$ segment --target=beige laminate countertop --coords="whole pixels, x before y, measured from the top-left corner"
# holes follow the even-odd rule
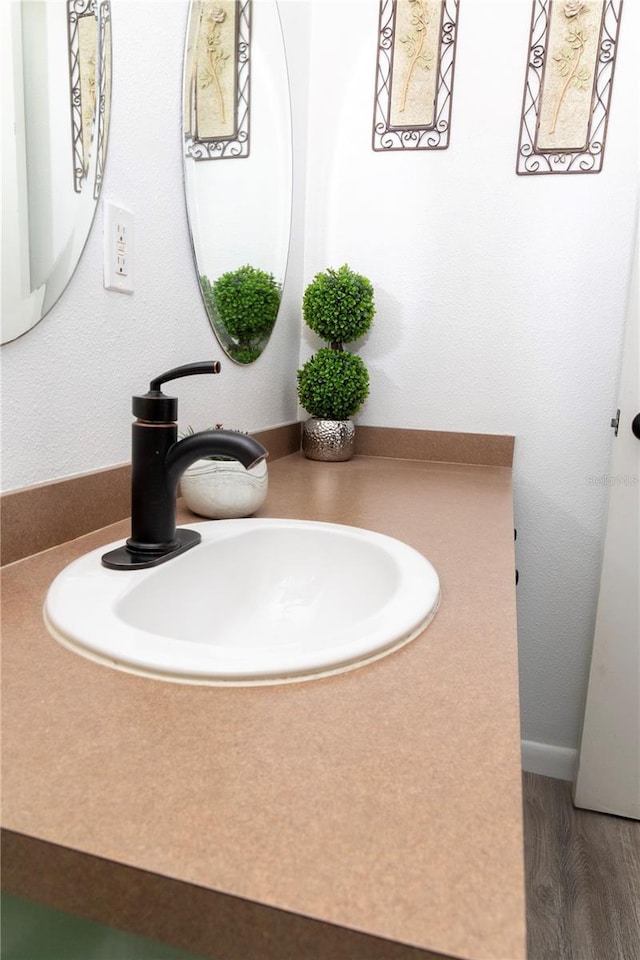
[[[259,515],[318,519],[362,526],[403,539],[426,555],[439,572],[443,599],[435,620],[419,638],[380,661],[341,675],[290,685],[244,688],[186,686],[125,674],[91,663],[59,646],[45,631],[41,611],[48,584],[67,563],[93,548],[128,535],[128,523],[119,523],[6,567],[3,572],[3,885],[12,892],[224,960],[405,960],[441,956],[493,960],[525,960],[525,936],[520,755],[511,474],[508,468],[357,457],[348,463],[318,464],[297,454],[271,463],[269,497]]]

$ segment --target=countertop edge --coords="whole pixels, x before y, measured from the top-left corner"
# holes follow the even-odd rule
[[[295,944],[295,956],[310,960],[354,960],[357,956],[371,960],[450,960],[450,956],[382,938],[173,878],[69,848],[3,827],[0,832],[3,865],[2,889],[8,893],[75,915],[207,957],[214,942],[221,956],[238,957],[258,956],[263,960],[284,960]],[[98,904],[95,895],[97,888],[102,892]]]

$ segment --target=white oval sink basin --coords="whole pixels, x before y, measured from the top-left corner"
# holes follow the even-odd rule
[[[327,523],[278,519],[246,519],[203,522],[188,526],[201,534],[202,542],[193,549],[157,567],[133,571],[110,570],[101,565],[101,555],[117,543],[89,553],[64,569],[51,585],[45,602],[44,619],[51,634],[62,644],[84,656],[119,669],[173,681],[212,684],[243,684],[292,682],[351,669],[385,655],[416,637],[434,617],[439,601],[439,579],[432,565],[420,553],[395,539],[358,528]]]

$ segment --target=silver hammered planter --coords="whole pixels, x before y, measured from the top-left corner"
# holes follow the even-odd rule
[[[351,459],[354,453],[355,439],[355,427],[352,420],[337,420],[323,419],[312,417],[303,423],[302,446],[303,452],[307,458],[320,461],[345,461]]]

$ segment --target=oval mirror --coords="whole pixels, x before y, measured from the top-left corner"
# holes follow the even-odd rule
[[[197,274],[208,319],[224,351],[236,363],[249,364],[259,357],[267,343],[277,317],[286,268],[290,234],[292,175],[291,119],[288,77],[283,35],[276,0],[191,0],[187,30],[183,93],[184,173],[187,209]]]
[[[103,175],[108,136],[111,81],[111,35],[109,0],[23,0],[2,5],[2,103],[3,125],[2,191],[3,213],[2,236],[2,308],[1,343],[12,341],[29,330],[50,310],[67,286],[83,251],[95,213]]]

